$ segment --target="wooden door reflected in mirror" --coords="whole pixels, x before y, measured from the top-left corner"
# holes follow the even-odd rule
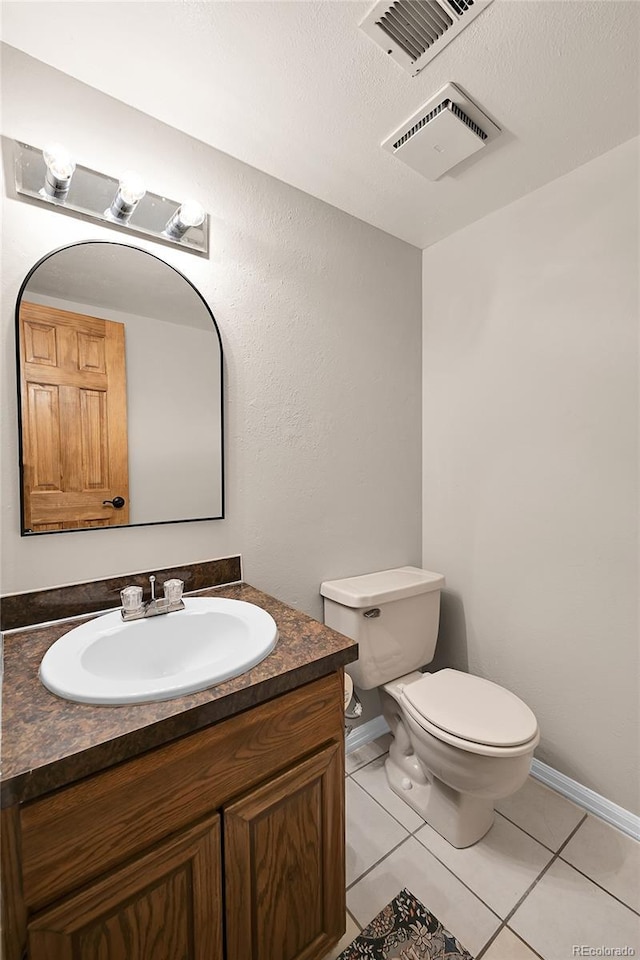
[[[34,532],[127,524],[129,520],[129,496],[127,439],[125,331],[124,324],[23,301],[20,309],[21,365],[24,521],[26,529]]]
[[[17,320],[23,535],[102,527],[217,519],[223,516],[222,410],[222,354],[219,334],[213,316],[200,294],[183,275],[150,253],[127,245],[96,241],[69,246],[42,259],[27,276],[18,301]]]

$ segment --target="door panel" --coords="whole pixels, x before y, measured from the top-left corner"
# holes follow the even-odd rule
[[[28,925],[29,960],[222,960],[222,908],[219,816],[215,815],[163,843],[158,847],[36,916]]]
[[[105,490],[109,485],[109,459],[107,421],[107,398],[104,391],[82,389],[79,393],[80,405],[80,445],[82,453],[82,474],[86,488],[92,490]]]
[[[128,460],[124,325],[22,301],[20,310],[23,447],[23,492],[25,529],[33,531],[128,524],[129,519]],[[125,498],[125,507],[117,510],[104,502],[118,496]]]
[[[28,428],[32,453],[31,462],[32,466],[31,487],[32,492],[50,491],[59,490],[62,476],[60,441],[60,431],[59,388],[54,385],[35,383],[29,383],[27,387],[28,395]]]

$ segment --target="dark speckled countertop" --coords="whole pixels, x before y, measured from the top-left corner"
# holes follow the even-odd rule
[[[251,602],[267,610],[278,624],[279,638],[275,649],[263,661],[244,674],[203,691],[167,701],[121,706],[95,706],[66,701],[49,692],[38,679],[39,664],[46,650],[58,638],[83,621],[77,619],[13,632],[5,636],[2,718],[2,806],[31,799],[237,713],[328,674],[357,658],[357,645],[350,639],[249,585],[242,583],[199,591],[199,596],[219,596]]]

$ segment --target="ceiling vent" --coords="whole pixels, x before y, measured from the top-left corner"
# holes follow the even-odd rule
[[[415,114],[382,143],[383,148],[407,164],[429,180],[436,180],[449,170],[481,149],[500,134],[500,129],[484,114],[482,110],[453,84],[449,82]]]
[[[387,0],[380,0],[360,24],[360,28],[403,68],[413,76],[417,75],[440,51],[490,4],[493,0],[396,0],[391,3]]]

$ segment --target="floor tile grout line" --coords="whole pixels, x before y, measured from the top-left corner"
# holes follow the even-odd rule
[[[542,841],[519,824],[503,813],[496,809],[495,812],[514,826],[515,826],[532,839],[549,851],[550,853],[554,854],[557,852],[551,847]],[[583,816],[577,826],[581,826],[585,819]]]
[[[541,960],[545,960],[545,958],[517,933],[504,921],[499,928],[489,940],[482,948],[474,960],[482,960],[486,953],[495,942],[499,935],[506,929],[510,931],[517,939],[521,941],[533,955]]]
[[[354,770],[347,774],[346,775],[347,777],[351,777],[355,774],[359,773],[380,758],[376,757],[371,760],[365,763],[358,767]]]
[[[363,769],[382,757],[388,754],[388,750],[384,750],[382,753],[361,764],[353,770],[346,774],[347,777],[352,776],[353,773],[356,773]]]
[[[415,832],[427,823],[424,821],[413,831],[403,823],[376,797],[363,785],[356,780],[354,781],[363,791],[383,809],[385,813],[391,817],[402,827],[407,831],[408,835],[412,836]],[[416,813],[416,817],[420,815]],[[409,805],[406,805],[411,809]]]
[[[481,896],[466,883],[463,879],[459,877],[449,865],[440,859],[438,855],[419,839],[416,835],[426,825],[426,821],[422,826],[417,828],[411,835],[421,846],[463,886],[491,912],[502,924],[502,919],[495,909],[483,900]]]
[[[398,843],[355,879],[351,883],[347,885],[346,890],[348,892],[358,883],[363,879],[389,856],[393,853],[412,836],[408,833],[407,836],[403,838]]]
[[[430,850],[415,837],[415,833],[423,827],[418,827],[414,833],[409,834],[392,849],[355,880],[347,887],[347,892],[368,875],[374,869],[395,852],[405,843],[410,839],[415,839],[425,851],[430,854],[433,858],[453,876],[455,880],[463,886],[502,924],[502,920],[495,910],[491,907],[473,890]],[[492,937],[488,943],[492,941]]]
[[[362,932],[362,927],[353,914],[347,907],[346,909],[346,913],[350,918],[354,924],[357,928],[359,932]]]
[[[640,911],[631,906],[596,880],[577,867],[571,862],[560,856],[557,857],[565,864],[574,870],[597,887],[617,901],[636,915],[640,917]]]
[[[558,850],[552,857],[520,899],[512,909],[505,919],[503,924],[507,925],[513,916],[533,890],[553,865],[559,858],[561,852],[577,832],[587,818],[586,812],[585,815],[580,822],[570,834]]]
[[[513,913],[517,907],[533,888],[538,880],[558,856],[554,851],[542,844],[539,844],[552,855],[551,859],[536,878],[521,899],[511,911],[506,919],[502,920],[496,912],[497,911],[484,901],[477,891],[473,890],[463,879],[456,874],[452,867],[442,860],[440,858],[434,851],[419,839],[416,835],[425,825],[430,826],[426,821],[410,834],[443,866],[464,886],[493,913],[500,918],[503,925],[507,925],[507,920]],[[573,836],[586,817],[586,815],[568,837],[559,849],[563,849],[566,844]],[[523,830],[522,832],[535,841],[536,839]],[[511,824],[519,828],[517,824]],[[431,829],[435,829],[432,826]],[[482,948],[484,951],[485,947]]]
[[[560,858],[559,854],[563,850],[580,828],[587,818],[586,812],[580,821],[555,853],[551,851],[553,854],[550,860],[518,901],[504,919],[499,928],[494,934],[490,940],[485,944],[476,960],[480,960],[484,954],[495,940],[503,929],[507,928],[511,919],[543,877],[555,862]],[[529,948],[534,949],[528,942],[523,940]],[[516,932],[512,930],[515,935],[519,936]]]
[[[560,845],[557,852],[532,834],[503,813],[497,810],[495,812],[513,825],[517,827],[528,836],[534,840],[554,855],[554,859],[560,859],[598,887],[611,896],[634,913],[640,916],[640,912],[585,872],[561,856],[560,853],[577,832],[580,827],[585,823],[589,815],[587,811],[583,816],[580,821],[573,830]]]
[[[541,960],[545,960],[545,958],[526,941],[524,939],[521,935],[517,934],[515,930],[505,924],[504,929],[508,929],[514,936],[530,950],[533,955]]]

